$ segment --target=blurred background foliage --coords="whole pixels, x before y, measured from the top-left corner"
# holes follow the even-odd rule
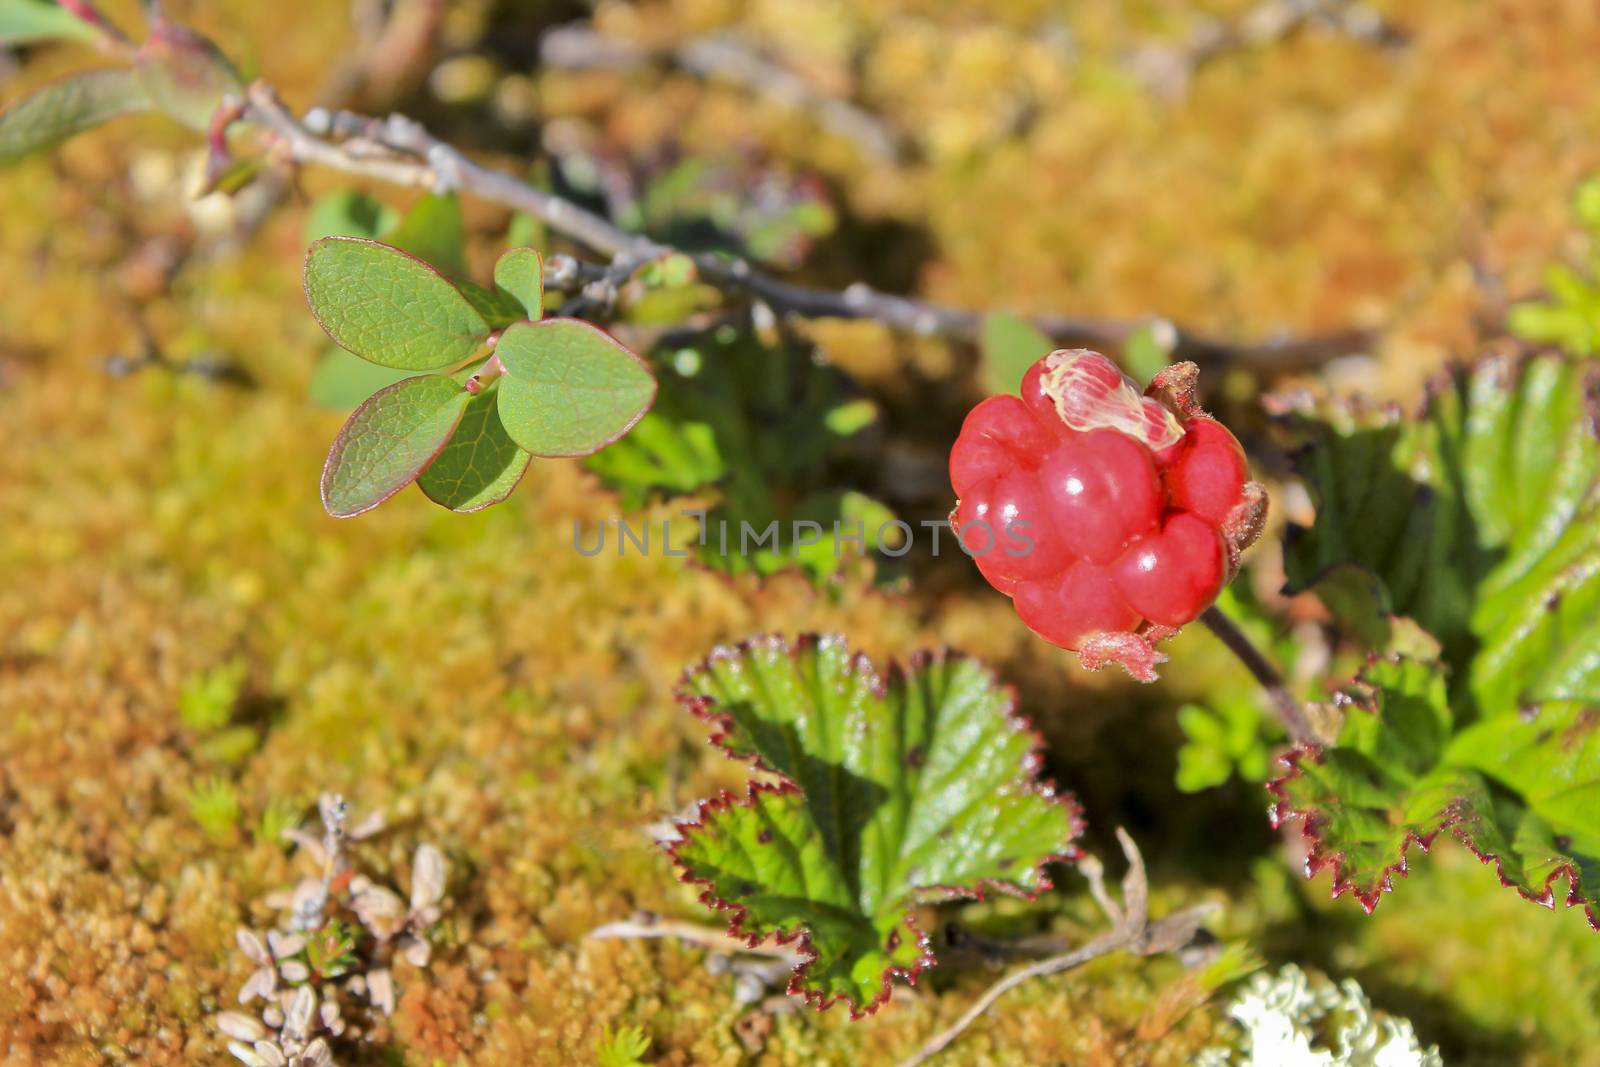
[[[869,1022],[742,1008],[696,949],[584,940],[585,931],[641,908],[701,918],[642,828],[739,779],[669,696],[678,672],[717,642],[764,630],[839,629],[875,658],[948,642],[992,661],[1046,737],[1051,774],[1085,803],[1095,852],[1126,824],[1152,862],[1159,908],[1216,898],[1219,937],[1363,982],[1378,1006],[1409,1016],[1451,1064],[1600,1064],[1600,941],[1576,914],[1530,910],[1450,842],[1372,917],[1299,878],[1298,839],[1274,837],[1259,782],[1277,736],[1261,717],[1248,676],[1203,631],[1181,635],[1159,688],[1092,674],[1029,635],[949,548],[836,566],[829,550],[797,574],[758,557],[729,575],[671,558],[573,552],[571,523],[678,520],[689,505],[736,517],[943,516],[951,505],[942,463],[961,416],[996,373],[975,346],[894,334],[871,322],[731,320],[688,278],[626,294],[617,314],[662,374],[661,403],[630,438],[590,462],[540,462],[508,503],[481,515],[451,516],[410,493],[354,523],[327,519],[314,490],[325,444],[362,386],[342,392],[298,286],[307,232],[390,233],[418,199],[378,188],[364,201],[326,172],[195,200],[202,151],[160,119],[128,119],[0,176],[0,412],[7,448],[0,474],[0,1030],[16,1063],[191,1062],[219,1049],[205,1016],[226,1006],[248,967],[227,948],[290,868],[277,834],[332,788],[401,827],[368,847],[378,873],[403,870],[416,835],[440,842],[464,876],[456,921],[430,972],[401,973],[401,1006],[368,1062],[586,1063],[606,1027],[641,1026],[655,1063],[890,1063],[962,1010],[988,975],[937,971]],[[1581,181],[1600,168],[1600,10],[1587,0],[1373,3],[838,0],[669,0],[640,4],[433,0],[275,5],[171,0],[167,7],[295,102],[407,111],[453,143],[683,248],[731,248],[816,285],[869,284],[982,310],[1115,316],[1150,323],[1123,357],[1145,378],[1165,355],[1161,320],[1242,340],[1362,328],[1371,345],[1308,376],[1265,367],[1207,367],[1208,402],[1230,419],[1275,490],[1274,523],[1308,511],[1255,401],[1263,391],[1309,386],[1409,400],[1429,374],[1507,333],[1588,353],[1595,347],[1594,192]],[[1113,960],[1015,992],[946,1056],[949,1063],[1181,1064],[1220,1033],[1216,1006],[1163,1014],[1184,976],[1175,962]],[[1357,668],[1314,602],[1278,598],[1282,568],[1269,535],[1224,603],[1311,699]],[[1083,932],[1093,914],[1075,874],[1061,872],[1062,895],[945,911],[982,930]],[[482,280],[507,243],[563,250],[531,221],[463,200],[453,267]],[[83,65],[83,50],[42,46],[0,53],[0,100]],[[134,3],[106,5],[131,26]]]

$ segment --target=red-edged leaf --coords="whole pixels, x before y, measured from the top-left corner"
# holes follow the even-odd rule
[[[679,699],[721,729],[714,739],[728,754],[781,774],[785,780],[707,802],[670,850],[685,879],[705,886],[702,901],[733,913],[732,932],[753,940],[797,941],[806,960],[796,971],[789,988],[823,1008],[843,999],[857,1018],[884,1003],[895,975],[912,981],[933,959],[909,909],[919,901],[979,896],[990,890],[1030,896],[1050,886],[1042,870],[1051,861],[1075,858],[1080,819],[1074,802],[1038,779],[1037,739],[1014,713],[1014,697],[979,662],[956,655],[926,655],[881,677],[864,657],[851,655],[841,637],[805,637],[792,648],[779,637],[765,637],[718,651],[684,677]]]
[[[507,372],[499,387],[498,411],[503,425],[516,444],[536,456],[585,456],[618,439],[637,423],[654,401],[657,385],[652,372],[641,359],[601,329],[580,320],[559,318],[513,324],[504,331],[495,350]]]
[[[1502,882],[1531,900],[1553,907],[1555,881],[1567,881],[1566,903],[1584,906],[1591,924],[1600,929],[1595,887],[1600,884],[1600,712],[1572,703],[1549,703],[1525,716],[1497,717],[1456,732],[1439,663],[1392,655],[1372,663],[1347,695],[1345,718],[1335,742],[1327,747],[1302,745],[1287,757],[1288,773],[1268,786],[1276,798],[1274,824],[1298,818],[1310,847],[1306,863],[1308,878],[1331,869],[1334,897],[1349,892],[1370,912],[1394,886],[1393,875],[1407,873],[1411,844],[1426,851],[1440,832],[1449,831],[1485,862],[1494,862]]]
[[[325,509],[336,518],[347,518],[371,509],[414,481],[450,440],[472,396],[453,380],[436,374],[409,378],[378,391],[351,414],[332,445],[323,470],[321,488]]]

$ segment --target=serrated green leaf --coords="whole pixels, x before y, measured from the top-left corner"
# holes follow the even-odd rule
[[[500,384],[498,408],[502,422],[514,441],[537,456],[574,456],[591,454],[625,434],[649,408],[656,394],[656,380],[642,360],[602,330],[576,319],[554,319],[512,325],[502,335],[495,350],[507,372]]]
[[[179,696],[179,719],[187,729],[202,733],[218,730],[227,724],[242,693],[248,672],[248,665],[241,659],[235,659],[185,680]]]
[[[1285,551],[1289,589],[1297,592],[1344,573],[1330,605],[1351,628],[1369,635],[1382,612],[1410,616],[1441,641],[1456,687],[1456,707],[1484,715],[1509,714],[1533,702],[1600,699],[1600,540],[1600,446],[1593,407],[1600,375],[1595,365],[1546,355],[1517,362],[1497,358],[1451,375],[1432,395],[1424,413],[1413,421],[1368,409],[1332,408],[1299,416],[1298,427],[1311,442],[1298,463],[1317,500],[1317,521],[1308,529],[1291,529]]]
[[[500,502],[515,489],[531,462],[531,456],[512,441],[500,421],[496,408],[496,387],[491,387],[471,398],[450,441],[418,479],[419,488],[434,502],[458,512],[473,512]]]
[[[394,211],[372,196],[355,190],[343,189],[321,196],[312,204],[306,219],[304,240],[308,246],[326,237],[339,236],[372,239],[378,238],[395,225],[399,217]]]
[[[349,351],[380,366],[412,370],[431,370],[457,365],[476,352],[490,331],[487,323],[453,284],[424,262],[394,248],[371,241],[332,236],[313,244],[308,252],[304,283],[313,312],[333,340]]]
[[[1220,785],[1235,775],[1246,781],[1263,782],[1269,777],[1270,755],[1268,737],[1275,738],[1277,731],[1265,722],[1252,694],[1227,693],[1214,699],[1211,707],[1189,703],[1178,710],[1178,723],[1185,736],[1185,743],[1179,750],[1176,783],[1184,792],[1197,792]]]
[[[458,383],[440,375],[424,375],[405,379],[374,394],[349,417],[332,446],[323,470],[321,488],[325,508],[333,517],[348,518],[371,509],[414,481],[448,442],[472,397]]]
[[[622,1026],[615,1031],[607,1024],[602,1030],[601,1035],[595,1046],[595,1067],[646,1067],[641,1058],[649,1049],[652,1040],[637,1026]]]
[[[718,448],[715,431],[709,424],[695,421],[681,421],[663,413],[658,407],[642,417],[624,440],[592,456],[586,465],[609,484],[624,488],[624,498],[630,508],[642,504],[649,489],[661,489],[684,495],[712,483],[727,474],[727,466]]]
[[[1548,704],[1534,713],[1493,719],[1470,726],[1452,740],[1445,755],[1446,761],[1475,769],[1518,796],[1522,803],[1554,832],[1568,840],[1568,847],[1591,857],[1600,857],[1600,710],[1573,703]]]
[[[99,38],[96,30],[51,0],[0,0],[0,45],[19,45],[54,39],[72,39],[94,43]]]
[[[429,264],[451,279],[464,279],[469,273],[465,257],[466,235],[458,197],[454,192],[442,195],[428,194],[419,199],[392,230],[385,235],[385,242]]]
[[[494,281],[498,288],[518,301],[525,311],[528,319],[537,321],[543,314],[543,269],[542,258],[538,252],[530,248],[513,248],[502,255],[494,267]]]
[[[994,312],[984,317],[980,341],[982,379],[985,390],[991,393],[1018,393],[1025,373],[1029,367],[1054,349],[1055,345],[1041,332],[1025,319],[1008,312]]]
[[[848,459],[846,445],[876,420],[877,410],[870,400],[854,395],[850,381],[838,370],[796,345],[766,345],[751,333],[727,328],[701,336],[690,346],[655,353],[663,390],[653,409],[625,438],[585,462],[621,495],[626,506],[637,506],[652,496],[692,494],[706,499],[708,539],[697,545],[701,562],[722,571],[771,573],[798,566],[818,580],[835,573],[844,562],[873,547],[878,526],[895,516],[871,498],[839,488],[846,480],[835,468]],[[776,522],[775,538],[747,554],[739,547],[746,524],[752,530],[751,543]],[[794,536],[796,523],[802,524],[802,536],[814,543],[802,546]],[[859,518],[864,542],[840,543],[856,535]],[[835,538],[835,522],[845,537]]]
[[[1534,717],[1508,716],[1488,720],[1455,734],[1442,665],[1393,655],[1374,662],[1359,679],[1336,741],[1325,749],[1302,745],[1290,756],[1290,772],[1269,787],[1278,798],[1274,822],[1299,818],[1312,845],[1306,867],[1308,876],[1332,867],[1334,896],[1351,891],[1369,912],[1393,885],[1393,874],[1405,871],[1412,842],[1427,846],[1447,829],[1483,859],[1494,860],[1503,882],[1533,900],[1552,905],[1554,880],[1568,879],[1568,905],[1582,904],[1599,930],[1595,891],[1600,864],[1600,716],[1575,704],[1548,704]]]
[[[130,72],[122,70],[95,70],[72,75],[45,86],[0,114],[0,166],[10,165],[33,153],[53,147],[80,133],[100,125],[120,115],[145,109],[150,105]]]
[[[1028,896],[1048,887],[1042,866],[1069,855],[1080,828],[1074,804],[1038,782],[1033,738],[1013,712],[1013,696],[979,662],[955,656],[920,658],[908,670],[895,667],[882,679],[863,657],[852,657],[841,638],[806,639],[793,649],[779,638],[760,638],[734,649],[721,649],[684,679],[679,697],[723,730],[715,740],[733,757],[751,759],[783,776],[780,785],[753,785],[744,799],[729,797],[703,805],[699,822],[686,825],[671,852],[686,877],[707,886],[706,902],[736,910],[734,932],[761,937],[805,937],[802,946],[813,958],[799,968],[790,987],[825,1006],[843,999],[858,1017],[887,1000],[893,975],[914,976],[931,958],[909,909],[919,901],[971,896],[989,888]]]
[[[333,410],[350,411],[378,390],[414,375],[413,371],[384,367],[367,361],[339,347],[331,345],[313,372],[308,391],[313,404]]]

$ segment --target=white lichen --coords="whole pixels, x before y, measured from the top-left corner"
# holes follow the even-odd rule
[[[357,1041],[368,1035],[377,1019],[395,1014],[396,986],[391,967],[397,957],[422,970],[433,956],[429,931],[442,917],[449,866],[438,848],[423,842],[414,853],[409,904],[398,892],[355,872],[347,846],[379,832],[385,823],[378,812],[349,829],[345,799],[330,792],[319,799],[322,836],[291,827],[282,834],[315,864],[316,872],[289,889],[269,895],[265,903],[281,913],[280,925],[263,936],[244,928],[235,935],[239,949],[255,967],[237,997],[241,1006],[265,1001],[259,1019],[241,1011],[225,1011],[214,1017],[216,1028],[229,1039],[228,1052],[249,1067],[334,1067],[332,1041]],[[356,1011],[347,1023],[346,1008]]]
[[[1324,978],[1312,979],[1292,963],[1274,975],[1256,975],[1229,1007],[1230,1014],[1245,1029],[1237,1050],[1209,1049],[1197,1061],[1197,1067],[1444,1067],[1436,1046],[1421,1047],[1409,1020],[1376,1013],[1360,986],[1351,978],[1337,985]]]

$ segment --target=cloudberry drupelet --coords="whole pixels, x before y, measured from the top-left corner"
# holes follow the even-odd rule
[[[1054,644],[1079,651],[1088,666],[1121,661],[1135,676],[1149,678],[1161,658],[1152,645],[1203,613],[1238,568],[1240,552],[1260,533],[1266,494],[1250,477],[1243,451],[1231,433],[1196,407],[1194,364],[1177,364],[1159,375],[1146,395],[1105,356],[1084,349],[1053,352],[1028,370],[1019,396],[989,396],[970,412],[950,455],[950,478],[959,500],[951,522],[990,585],[1008,595],[1028,628]]]

